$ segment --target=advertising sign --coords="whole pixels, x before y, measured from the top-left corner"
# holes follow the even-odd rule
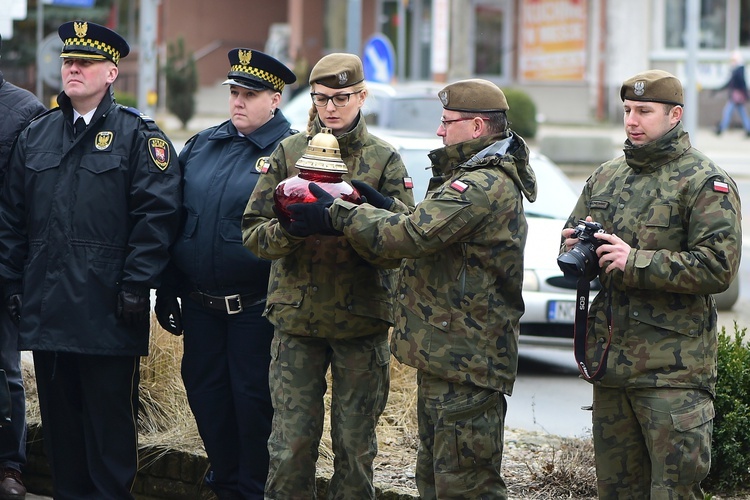
[[[586,67],[586,56],[588,0],[529,0],[522,3],[521,22],[522,27],[520,68],[521,78],[527,81],[548,81],[552,80],[579,81],[584,79]]]

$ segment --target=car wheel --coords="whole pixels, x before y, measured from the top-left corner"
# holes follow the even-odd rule
[[[714,295],[715,302],[718,310],[730,310],[739,298],[739,279],[735,278],[726,291]]]

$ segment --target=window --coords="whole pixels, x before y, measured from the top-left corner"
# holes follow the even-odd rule
[[[504,14],[502,9],[487,5],[479,5],[474,8],[476,22],[474,42],[474,73],[482,75],[503,75],[504,25]]]
[[[703,49],[722,49],[726,47],[727,37],[727,0],[702,0],[700,8],[700,40],[699,47]],[[687,0],[666,0],[665,21],[665,48],[679,49],[685,47],[685,34],[687,19]],[[743,0],[743,5],[750,2]]]

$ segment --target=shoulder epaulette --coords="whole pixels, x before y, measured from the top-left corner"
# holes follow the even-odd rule
[[[130,114],[134,115],[138,117],[147,125],[150,130],[159,130],[159,129],[155,122],[153,118],[141,112],[137,108],[121,105],[120,104],[120,108],[124,111]]]

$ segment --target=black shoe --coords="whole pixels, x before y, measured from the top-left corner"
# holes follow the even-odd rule
[[[0,471],[0,500],[24,500],[26,496],[27,491],[21,479],[21,473],[15,469],[6,467]]]
[[[720,124],[717,124],[715,128],[715,134],[718,136],[720,136],[722,132],[722,130]]]

